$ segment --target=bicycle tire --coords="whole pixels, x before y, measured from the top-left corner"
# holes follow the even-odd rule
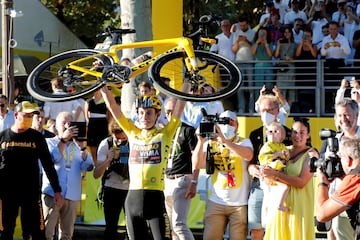
[[[181,91],[182,85],[182,80],[180,84],[173,84],[176,82],[180,82],[176,79],[184,79],[186,72],[184,63],[187,57],[185,52],[180,51],[169,53],[159,58],[150,66],[149,75],[155,86],[159,91],[181,100],[199,102],[205,102],[218,100],[229,96],[235,93],[240,86],[241,85],[242,77],[241,73],[236,65],[229,60],[217,54],[205,51],[195,50],[195,55],[199,63],[209,63],[199,68],[199,75],[203,77],[202,84],[207,83],[211,85],[214,88],[215,92],[206,94],[185,93]],[[168,76],[171,78],[176,80],[168,86],[161,79],[162,76]],[[221,70],[213,71],[214,66],[215,66]]]
[[[104,84],[94,76],[86,75],[76,86],[76,90],[74,93],[54,94],[51,88],[51,78],[59,77],[58,72],[62,67],[66,67],[67,63],[74,61],[74,60],[86,57],[100,53],[100,51],[88,49],[83,49],[79,50],[72,50],[58,54],[42,62],[32,71],[28,77],[26,85],[29,93],[31,95],[36,99],[43,101],[67,101],[79,98],[90,94],[98,89]],[[110,65],[113,61],[111,57],[103,55],[102,58],[104,65]],[[93,68],[92,63],[96,58],[84,62],[80,67]],[[84,73],[74,70],[70,70],[73,75],[82,76]]]

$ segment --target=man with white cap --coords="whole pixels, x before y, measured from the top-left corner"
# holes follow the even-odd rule
[[[44,170],[49,179],[52,188],[54,192],[54,204],[58,206],[62,206],[64,201],[56,172],[45,140],[41,133],[31,128],[33,116],[34,113],[38,112],[37,105],[27,101],[23,101],[16,106],[14,112],[15,123],[9,128],[0,133],[0,197],[2,204],[3,231],[0,239],[13,239],[14,229],[16,224],[16,220],[20,206],[23,216],[22,220],[25,222],[32,239],[45,240],[44,223],[44,218],[42,212],[40,196],[40,181],[39,183],[40,174],[38,160],[40,160]]]
[[[216,129],[215,138],[208,140],[201,134],[198,135],[198,141],[193,154],[193,164],[199,164],[204,167],[206,161],[212,158],[214,171],[211,177],[211,195],[207,204],[204,220],[204,239],[222,239],[227,224],[229,224],[229,229],[230,239],[236,237],[240,239],[246,239],[247,235],[247,199],[249,192],[249,177],[247,171],[248,162],[253,156],[253,148],[249,139],[240,138],[237,133],[238,127],[238,123],[236,113],[229,111],[225,111],[218,117],[230,119],[228,124],[217,124]],[[210,153],[206,150],[209,149]]]

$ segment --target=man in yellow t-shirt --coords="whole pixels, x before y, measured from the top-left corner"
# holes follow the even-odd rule
[[[180,101],[176,104],[171,120],[164,128],[160,129],[156,128],[156,123],[161,113],[162,106],[161,102],[156,96],[147,94],[138,98],[136,102],[136,106],[139,118],[138,127],[124,116],[119,105],[117,105],[115,99],[107,87],[103,87],[101,91],[107,107],[128,137],[130,145],[129,162],[129,170],[130,182],[128,194],[125,202],[126,222],[128,234],[131,239],[147,239],[148,225],[150,226],[152,235],[154,239],[170,239],[170,228],[165,208],[164,197],[164,175],[166,167],[166,161],[170,152],[170,147],[173,137],[180,122],[180,118],[186,102]],[[189,84],[184,84],[183,92],[189,92]]]
[[[238,123],[236,113],[229,111],[224,111],[219,118],[229,117],[229,124],[218,124],[216,127],[216,138],[208,140],[200,135],[198,137],[198,141],[192,156],[194,165],[200,164],[201,166],[205,165],[205,160],[209,155],[213,157],[214,163],[214,172],[211,177],[212,182],[211,187],[211,194],[208,201],[204,218],[204,240],[215,239],[222,239],[227,224],[229,224],[229,229],[230,239],[246,239],[247,235],[247,205],[249,190],[250,179],[247,170],[247,166],[253,155],[253,148],[249,139],[242,139],[237,135]],[[203,151],[210,145],[210,153]]]

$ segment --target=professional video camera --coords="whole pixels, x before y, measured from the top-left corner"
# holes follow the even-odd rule
[[[214,138],[216,137],[215,134],[216,133],[215,124],[229,124],[230,122],[230,118],[227,117],[219,118],[218,115],[208,115],[205,109],[203,108],[202,107],[201,111],[203,115],[203,118],[200,124],[200,127],[199,132],[200,136],[210,138]]]
[[[201,111],[203,115],[203,118],[200,124],[199,135],[207,138],[212,139],[216,137],[215,133],[216,133],[215,123],[216,124],[229,124],[231,119],[227,117],[219,118],[218,115],[208,115],[205,109],[203,108],[202,107]],[[215,169],[214,161],[214,157],[210,150],[210,146],[208,143],[207,147],[206,156],[206,173],[209,174],[213,174]]]
[[[331,180],[337,177],[341,177],[345,175],[341,164],[341,160],[337,153],[339,149],[338,139],[334,137],[336,136],[336,132],[330,129],[321,129],[319,135],[322,140],[327,140],[327,149],[324,158],[320,158],[318,159],[314,157],[310,159],[309,165],[310,167],[310,172],[315,172],[318,167],[324,173],[328,180]]]

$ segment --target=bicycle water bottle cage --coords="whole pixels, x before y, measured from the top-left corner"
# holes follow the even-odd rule
[[[102,75],[102,80],[106,82],[107,83],[120,83],[122,82],[127,83],[131,80],[128,79],[132,72],[130,68],[130,67],[122,65],[114,64],[113,65],[109,67],[105,67],[104,71]]]

